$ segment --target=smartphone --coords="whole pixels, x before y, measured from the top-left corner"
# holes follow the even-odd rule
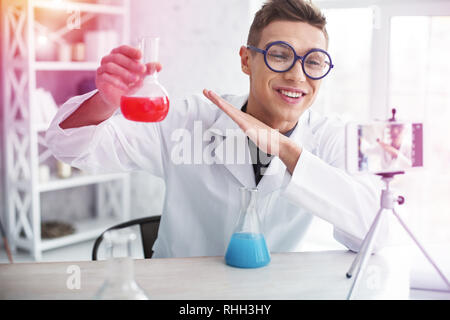
[[[370,123],[348,123],[346,126],[346,170],[350,173],[387,173],[401,171],[406,171],[417,168],[423,167],[423,123],[399,122],[374,122]]]

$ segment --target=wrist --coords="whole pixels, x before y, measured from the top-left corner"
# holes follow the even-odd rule
[[[76,128],[91,125],[97,125],[102,122],[111,117],[117,108],[114,108],[105,103],[101,96],[99,91],[92,96],[81,104],[71,115],[59,124],[62,129]]]
[[[106,101],[103,97],[100,91],[99,91],[93,95],[90,100],[91,104],[97,106],[92,110],[96,110],[96,115],[101,119],[109,118],[109,117],[113,115],[117,108],[117,106],[112,105]]]
[[[292,174],[299,159],[303,149],[294,142],[288,138],[284,136],[282,136],[282,138],[280,142],[280,158],[286,166],[286,167],[290,174]]]

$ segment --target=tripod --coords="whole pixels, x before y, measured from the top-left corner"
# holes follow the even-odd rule
[[[402,226],[419,248],[434,268],[445,283],[450,289],[450,282],[441,271],[425,250],[394,209],[395,201],[400,205],[404,203],[404,197],[400,196],[395,198],[392,191],[389,188],[389,184],[396,175],[405,173],[399,170],[399,172],[385,173],[376,174],[382,176],[382,181],[385,182],[386,187],[381,194],[381,206],[370,228],[363,241],[360,249],[349,270],[346,274],[347,278],[351,278],[353,274],[354,269],[358,267],[355,277],[347,297],[347,299],[351,299],[365,268],[373,248],[374,240],[376,237],[377,229],[381,220],[381,215],[384,210],[387,209],[391,210]]]

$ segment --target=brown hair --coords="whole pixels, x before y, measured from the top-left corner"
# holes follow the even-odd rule
[[[324,34],[328,44],[328,34],[326,30],[326,19],[322,12],[311,1],[299,0],[268,0],[255,15],[254,19],[250,28],[247,41],[247,45],[257,46],[260,42],[262,30],[273,21],[281,20],[305,22],[320,29]]]

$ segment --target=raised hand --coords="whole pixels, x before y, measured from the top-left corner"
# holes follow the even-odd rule
[[[272,128],[254,117],[236,108],[218,95],[210,90],[204,89],[203,94],[229,116],[244,132],[255,144],[259,149],[268,154],[279,156],[280,158],[285,164],[289,172],[292,174],[299,157],[302,149],[277,130]]]
[[[116,108],[120,107],[120,97],[124,95],[131,95],[142,87],[144,77],[155,72],[159,72],[162,68],[161,64],[157,62],[144,65],[139,61],[142,55],[140,50],[130,46],[123,45],[112,50],[111,53],[102,58],[101,64],[96,73],[96,86],[103,101],[110,106]]]
[[[146,65],[142,64],[139,60],[142,54],[139,49],[124,45],[114,49],[106,56],[101,60],[101,64],[96,73],[96,85],[99,92],[85,101],[70,116],[60,123],[61,129],[75,128],[90,125],[96,125],[108,119],[120,106],[120,100],[123,95],[130,95],[137,91],[143,84],[144,77],[155,72],[159,72],[162,68],[160,63],[150,63]]]

